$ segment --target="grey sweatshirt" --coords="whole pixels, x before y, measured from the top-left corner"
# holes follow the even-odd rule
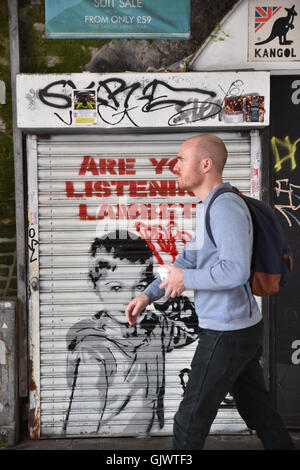
[[[186,288],[194,290],[195,307],[200,327],[221,331],[241,329],[249,327],[259,322],[262,316],[249,284],[250,269],[252,252],[253,230],[251,216],[245,202],[237,195],[233,193],[224,193],[215,200],[210,209],[210,226],[217,248],[211,241],[205,229],[205,212],[209,202],[215,192],[222,187],[231,187],[229,183],[224,183],[213,190],[207,197],[204,202],[197,205],[195,234],[193,239],[185,245],[182,254],[177,257],[174,265],[183,268],[183,281]],[[158,278],[151,283],[144,291],[152,303],[165,295],[165,290],[158,289],[162,281]]]

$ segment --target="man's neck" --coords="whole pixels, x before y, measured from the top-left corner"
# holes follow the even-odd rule
[[[221,184],[223,184],[223,179],[221,178],[217,179],[212,182],[208,182],[205,184],[201,185],[201,187],[196,189],[194,192],[195,196],[199,197],[202,202],[204,202],[207,197],[210,193],[212,191]]]

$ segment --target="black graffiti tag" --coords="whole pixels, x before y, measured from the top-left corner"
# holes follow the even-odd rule
[[[182,108],[188,104],[190,100],[183,100],[178,98],[178,93],[183,93],[202,94],[207,94],[212,97],[216,96],[215,92],[194,88],[177,88],[159,80],[153,80],[141,90],[141,96],[135,97],[134,92],[143,86],[140,82],[135,82],[134,84],[127,86],[125,81],[121,79],[112,78],[99,83],[98,111],[102,120],[108,124],[113,125],[119,124],[126,115],[137,128],[138,113],[135,119],[132,115],[136,109],[139,114],[140,108],[136,103],[137,101],[147,101],[142,107],[142,112],[146,113],[155,112],[167,108],[175,106]],[[187,111],[183,110],[176,113],[176,116]],[[107,97],[107,99],[103,99],[103,91]],[[174,96],[169,97],[170,91]],[[176,122],[168,125],[177,125]],[[135,103],[131,101],[135,98]]]
[[[35,238],[35,230],[32,226],[29,230],[29,235],[30,243],[28,246],[31,253],[30,258],[30,263],[37,261],[37,258],[34,258],[35,252],[35,246],[39,244],[39,243]]]
[[[131,117],[130,112],[139,107],[130,104],[130,101],[134,92],[141,87],[141,83],[137,82],[131,85],[127,86],[125,81],[123,79],[114,78],[99,82],[98,93],[98,114],[105,123],[112,125],[117,125],[127,116],[134,126],[139,127]]]
[[[42,89],[39,90],[38,94],[41,101],[46,105],[55,108],[62,109],[66,109],[70,108],[72,104],[72,100],[70,96],[64,93],[57,93],[49,92],[49,90],[57,86],[63,85],[61,86],[66,89],[66,86],[70,86],[72,89],[76,89],[75,84],[70,80],[61,80],[52,82]],[[92,89],[96,84],[92,81],[86,89]],[[63,102],[58,104],[57,100],[61,100]]]
[[[54,115],[58,117],[58,119],[59,119],[65,124],[71,126],[73,121],[72,111],[69,111],[69,122],[68,122],[64,119],[57,113],[55,111]]]
[[[187,92],[192,93],[194,96],[198,94],[205,94],[213,97],[217,96],[215,92],[196,88],[188,88],[174,87],[162,81],[158,80],[152,80],[143,90],[143,97],[138,99],[145,100],[149,101],[144,105],[143,110],[145,112],[149,112],[159,110],[175,105],[181,106],[185,106],[189,101],[182,100],[175,98],[168,99],[168,90],[175,93],[176,97],[178,93]],[[167,94],[159,96],[155,96],[158,91],[159,87],[163,88],[162,89],[161,93],[167,93]]]
[[[113,77],[103,81],[99,81],[97,90],[98,96],[98,114],[102,121],[110,125],[119,125],[126,117],[135,127],[139,127],[138,122],[140,116],[140,112],[147,113],[158,111],[175,106],[177,112],[169,118],[168,126],[177,126],[182,125],[182,121],[193,122],[212,117],[219,113],[221,109],[220,105],[213,101],[208,101],[201,99],[199,95],[206,95],[212,98],[216,96],[215,92],[198,88],[178,87],[174,87],[162,80],[153,80],[144,87],[142,82],[137,81],[131,84],[127,84],[125,80],[117,77]],[[51,83],[39,91],[39,98],[46,105],[58,109],[69,109],[72,105],[72,101],[71,96],[65,93],[59,93],[52,91],[57,87],[62,86],[64,90],[68,86],[76,90],[75,84],[70,80],[59,80]],[[69,120],[64,119],[58,113],[54,113],[59,119],[67,125],[72,125],[72,112],[69,110]],[[197,112],[195,112],[195,106],[191,106],[191,100],[197,99]],[[86,89],[90,89],[96,86],[92,81]],[[183,99],[181,97],[183,93],[188,96]]]
[[[215,116],[222,112],[222,106],[220,103],[211,101],[204,101],[193,99],[190,103],[188,102],[183,106],[175,106],[176,109],[180,110],[171,117],[168,122],[168,126],[175,126],[184,125],[184,123],[191,123],[196,122],[202,120],[206,120]]]
[[[204,101],[198,99],[197,96],[203,94],[212,97],[216,96],[216,92],[195,88],[188,88],[174,87],[160,80],[154,80],[144,88],[143,92],[144,96],[139,99],[149,100],[143,107],[143,112],[151,112],[174,106],[178,112],[171,116],[168,122],[168,126],[178,126],[184,124],[184,122],[194,122],[212,117],[220,112],[222,108],[216,102]],[[177,99],[178,93],[188,93],[192,95],[187,100]],[[174,92],[174,97],[170,99],[168,96],[168,92]],[[167,93],[161,95],[158,93]],[[191,106],[191,100],[193,104]]]

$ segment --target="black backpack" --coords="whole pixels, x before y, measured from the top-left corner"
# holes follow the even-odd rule
[[[212,242],[216,245],[210,227],[210,216],[209,212],[212,204],[217,197],[226,192],[233,192],[241,197],[246,203],[252,217],[253,229],[253,249],[251,267],[250,283],[253,294],[259,296],[268,296],[277,293],[281,287],[286,284],[293,268],[293,259],[292,254],[284,238],[281,228],[278,223],[273,212],[269,206],[260,200],[243,195],[236,187],[230,188],[222,188],[216,191],[209,203],[206,212],[205,222],[207,232]]]

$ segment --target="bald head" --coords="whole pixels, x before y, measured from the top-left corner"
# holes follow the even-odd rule
[[[210,157],[212,160],[217,173],[222,174],[223,169],[225,165],[227,158],[227,150],[222,140],[214,135],[207,134],[203,135],[195,136],[187,140],[183,143],[182,147],[184,146],[192,150],[194,154],[200,158],[206,157]]]

